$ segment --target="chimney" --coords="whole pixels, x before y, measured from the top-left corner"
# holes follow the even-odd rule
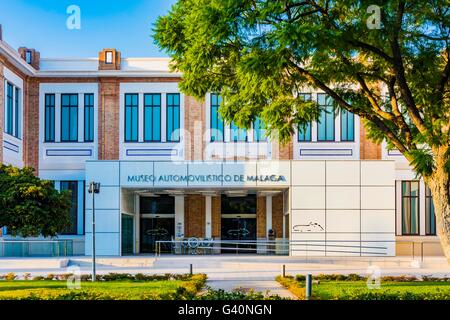
[[[1,23],[0,26],[0,41],[3,41],[3,31]]]
[[[24,47],[20,47],[18,50],[19,53],[22,58],[23,59],[29,64],[37,70],[39,70],[40,60],[40,53],[34,49],[32,49]]]
[[[103,49],[99,54],[99,70],[120,70],[121,68],[121,55],[119,51],[115,49]]]

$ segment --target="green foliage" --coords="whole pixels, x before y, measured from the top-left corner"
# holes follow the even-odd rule
[[[381,285],[379,289],[369,289],[366,282],[367,278],[356,274],[343,275],[335,274],[323,274],[312,277],[318,282],[313,282],[312,291],[312,298],[319,300],[450,300],[450,283],[448,278],[444,278],[428,277],[424,276],[420,279],[413,276],[386,276],[381,278]],[[300,299],[304,299],[305,276],[301,275],[283,277],[279,276],[275,279]]]
[[[280,296],[276,295],[264,294],[262,292],[246,291],[241,290],[227,291],[220,289],[216,290],[209,288],[206,292],[196,297],[195,300],[283,300]]]
[[[54,279],[49,282],[48,277],[39,277],[37,281],[20,281],[0,282],[0,300],[188,300],[195,299],[198,292],[204,285],[206,280],[206,276],[202,274],[192,275],[166,275],[164,280],[158,280],[157,276],[147,275],[145,281],[132,280],[122,274],[118,274],[117,278],[113,278],[111,274],[105,280],[94,282],[81,282],[81,289],[68,289],[66,281],[53,280],[60,277],[55,275],[50,278]]]
[[[33,174],[33,169],[29,168],[20,169],[10,166],[0,165],[0,227],[7,227],[9,233],[15,236],[18,235],[25,237],[32,236],[54,236],[64,231],[69,226],[69,214],[71,205],[69,192],[58,192],[54,187],[52,181],[41,180]]]
[[[155,42],[173,58],[172,69],[184,73],[180,87],[183,92],[203,99],[208,92],[218,92],[224,97],[220,112],[227,122],[234,121],[239,127],[248,127],[258,115],[265,123],[269,136],[284,141],[289,140],[296,127],[318,119],[321,107],[295,97],[307,88],[321,89],[334,99],[336,107],[348,110],[363,118],[369,132],[368,136],[376,142],[387,141],[388,147],[400,150],[413,165],[418,174],[429,176],[435,168],[436,163],[445,163],[450,173],[449,147],[450,143],[449,123],[450,119],[449,61],[450,13],[447,0],[375,1],[371,0],[315,1],[179,0],[168,14],[159,18],[154,27]],[[375,4],[381,8],[381,29],[368,29],[367,22],[372,13],[367,13],[367,7]],[[445,157],[446,161],[436,161],[437,156]]]

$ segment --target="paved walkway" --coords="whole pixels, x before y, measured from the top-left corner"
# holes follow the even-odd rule
[[[252,290],[255,292],[261,292],[266,295],[278,295],[284,298],[296,299],[295,295],[283,287],[277,282],[273,280],[247,280],[232,279],[228,280],[208,280],[206,285],[214,289],[222,289],[226,291],[232,291],[236,289],[240,289],[246,292]]]

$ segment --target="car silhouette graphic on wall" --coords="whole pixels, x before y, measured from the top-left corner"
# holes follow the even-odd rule
[[[309,224],[301,225],[303,224],[295,225],[293,227],[293,232],[317,232],[324,231],[324,229],[320,224],[312,222],[307,223]]]
[[[244,228],[240,228],[238,229],[234,229],[228,230],[227,234],[231,237],[244,237],[249,235],[250,231],[248,229]]]

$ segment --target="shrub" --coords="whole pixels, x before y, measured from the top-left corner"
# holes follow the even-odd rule
[[[302,277],[296,277],[294,281],[294,277],[290,276],[284,277],[280,276],[276,276],[276,281],[280,283],[280,284],[291,292],[299,299],[304,300],[305,298],[305,288],[301,287],[301,286],[298,279]]]
[[[44,277],[42,276],[36,276],[31,279],[34,281],[39,281],[44,280]]]
[[[16,273],[9,272],[11,273],[6,274],[4,278],[7,281],[12,281],[16,279],[18,277],[14,274]]]
[[[55,276],[54,274],[48,274],[45,278],[45,280],[54,280]]]
[[[194,298],[196,300],[281,300],[282,298],[277,295],[265,295],[260,292],[248,291],[250,292],[245,292],[242,290],[235,290],[230,292],[222,289],[215,290],[208,287],[208,290],[203,294]]]

